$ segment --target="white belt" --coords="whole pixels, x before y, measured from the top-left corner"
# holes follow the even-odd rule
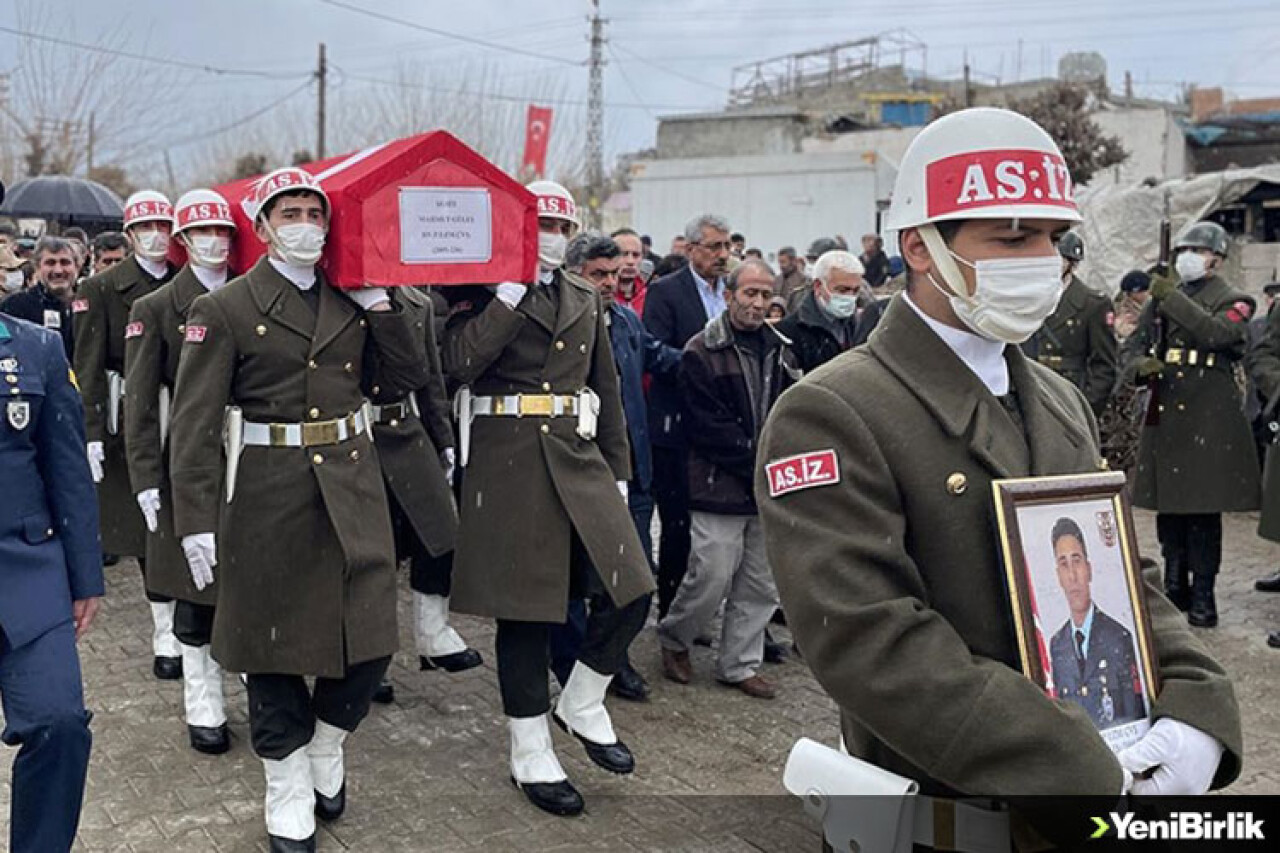
[[[573,395],[533,394],[516,394],[496,396],[476,396],[471,398],[471,412],[473,416],[549,417],[576,416],[578,412],[578,398]]]
[[[368,428],[368,422],[363,411],[357,411],[338,419],[307,423],[258,423],[245,421],[243,425],[243,444],[253,446],[282,447],[306,447],[339,444],[365,433]]]

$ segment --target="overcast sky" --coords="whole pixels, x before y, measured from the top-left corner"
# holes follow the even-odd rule
[[[984,82],[1053,75],[1063,53],[1092,49],[1104,55],[1113,89],[1121,89],[1125,70],[1132,72],[1138,95],[1173,97],[1183,82],[1222,86],[1237,97],[1280,96],[1280,3],[1275,0],[1024,0],[897,0],[891,3],[859,0],[602,0],[608,43],[605,54],[606,150],[609,155],[653,145],[658,116],[686,110],[715,110],[724,104],[735,65],[903,28],[928,47],[906,57],[935,76],[958,76],[967,52],[976,79]],[[304,78],[315,66],[316,44],[325,41],[334,70],[335,98],[356,96],[409,67],[443,75],[481,66],[487,71],[486,91],[518,98],[540,93],[580,123],[587,89],[588,0],[340,0],[126,0],[8,0],[0,5],[0,27],[33,26],[32,16],[21,17],[17,4],[26,2],[40,9],[34,22],[44,34],[218,68],[270,72],[279,76],[236,76],[177,70],[121,59],[140,74],[170,74],[183,83],[182,105],[172,109],[173,134],[157,142],[166,145],[190,139],[191,130],[237,124],[220,143],[234,144],[236,135],[270,128],[287,113],[286,105],[238,122],[296,89],[294,117],[316,97]],[[442,36],[346,9],[344,4],[501,46],[491,47]],[[16,72],[18,36],[0,32],[0,71]]]

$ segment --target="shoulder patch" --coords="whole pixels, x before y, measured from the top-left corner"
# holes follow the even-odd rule
[[[1237,301],[1227,310],[1227,318],[1233,322],[1243,322],[1248,320],[1252,313],[1252,307],[1248,302],[1242,301]]]
[[[143,336],[145,328],[144,323],[140,321],[132,321],[126,325],[125,334],[124,336],[126,340]]]
[[[769,494],[772,499],[792,492],[822,486],[833,485],[840,482],[839,466],[836,452],[833,448],[786,457],[771,462],[764,466],[769,485]]]
[[[89,301],[86,299],[77,299],[72,301],[72,309],[73,313],[83,313],[89,311]]]
[[[201,343],[205,340],[207,333],[207,327],[198,325],[187,324],[185,331],[184,340],[187,343]]]

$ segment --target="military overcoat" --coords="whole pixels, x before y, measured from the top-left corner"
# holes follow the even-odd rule
[[[216,605],[217,581],[200,591],[194,587],[180,541],[174,534],[168,436],[161,438],[161,419],[172,413],[172,392],[175,385],[187,317],[193,300],[208,292],[189,266],[184,266],[173,280],[133,304],[125,336],[125,363],[130,388],[125,400],[124,426],[130,479],[135,493],[158,488],[161,502],[157,531],[146,536],[146,581],[149,591],[202,605]],[[161,414],[161,388],[168,388],[170,413]]]
[[[1272,310],[1268,315],[1264,335],[1250,356],[1250,372],[1264,401],[1263,415],[1272,421],[1280,415],[1280,311]],[[1280,458],[1276,455],[1274,442],[1268,449],[1263,479],[1262,508],[1258,531],[1259,535],[1272,541],[1280,541]]]
[[[105,456],[103,479],[98,485],[103,550],[111,554],[143,557],[146,549],[146,529],[129,476],[123,423],[113,435],[108,429],[108,370],[125,375],[125,332],[133,302],[155,290],[173,277],[175,270],[171,268],[163,279],[153,279],[132,256],[108,270],[87,279],[80,284],[72,304],[73,331],[75,336],[74,366],[84,401],[86,442],[102,442]],[[127,416],[121,406],[120,420]]]
[[[393,654],[397,644],[394,549],[385,489],[376,452],[367,433],[338,444],[307,447],[245,446],[232,502],[226,503],[222,438],[225,406],[239,406],[246,422],[292,424],[332,420],[360,410],[366,394],[406,392],[425,383],[425,358],[401,312],[364,312],[318,273],[316,309],[264,257],[249,273],[194,301],[188,318],[179,366],[172,430],[172,476],[176,535],[216,532],[219,597],[213,632],[213,655],[231,671],[342,677],[348,665]]]
[[[469,466],[463,472],[460,530],[453,579],[452,609],[472,614],[519,621],[564,622],[570,587],[570,549],[572,532],[581,537],[605,589],[619,607],[653,590],[653,577],[626,504],[615,483],[630,480],[630,457],[616,370],[599,294],[586,281],[558,272],[551,284],[535,284],[514,310],[480,287],[456,304],[445,330],[444,363],[446,374],[478,395],[543,394],[574,395],[588,386],[600,396],[598,435],[591,441],[578,436],[576,417],[477,417],[472,426]]]
[[[1148,300],[1137,329],[1126,343],[1126,366],[1130,371],[1149,354],[1166,362],[1153,391],[1156,412],[1149,414],[1141,434],[1133,496],[1135,505],[1163,513],[1180,514],[1216,513],[1259,509],[1260,479],[1252,431],[1243,411],[1242,392],[1234,371],[1247,351],[1247,323],[1255,308],[1253,299],[1236,290],[1217,276],[1186,284],[1162,300]],[[1196,365],[1189,364],[1188,350],[1196,352]],[[1163,330],[1155,325],[1158,311]]]
[[[1066,378],[1084,393],[1096,416],[1100,415],[1115,387],[1118,374],[1118,348],[1114,328],[1115,315],[1111,300],[1091,290],[1073,275],[1063,292],[1056,310],[1024,346],[1026,353]]]
[[[1005,407],[898,295],[867,345],[843,355],[811,374],[783,395],[771,413],[762,438],[756,486],[768,553],[790,625],[813,673],[842,710],[844,739],[852,753],[920,782],[924,793],[987,795],[1119,794],[1122,769],[1080,705],[1050,698],[1022,673],[994,520],[993,479],[1097,471],[1099,458],[1092,416],[1083,395],[1065,380],[1008,346],[1005,355],[1024,427],[1020,431]],[[1242,751],[1239,713],[1231,683],[1148,575],[1145,586],[1163,686],[1154,715],[1174,717],[1215,736],[1227,749],[1213,784],[1226,785],[1238,774]]]
[[[446,449],[454,446],[449,399],[446,395],[435,328],[433,303],[427,295],[411,287],[402,287],[391,290],[391,296],[424,346],[430,378],[426,384],[413,392],[419,413],[375,426],[374,435],[386,483],[418,538],[434,557],[454,550],[458,524],[458,516],[451,487],[446,478],[440,455]],[[397,397],[380,394],[373,401],[377,403],[392,403],[406,400],[408,395]]]

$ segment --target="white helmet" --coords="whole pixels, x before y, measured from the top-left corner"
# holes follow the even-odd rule
[[[559,219],[570,222],[573,226],[571,230],[575,233],[580,226],[576,204],[572,196],[565,187],[555,181],[540,180],[530,183],[527,187],[528,191],[534,194],[537,199],[538,217]]]
[[[278,195],[306,190],[314,193],[319,197],[326,217],[330,216],[330,204],[327,196],[319,182],[312,174],[301,168],[291,166],[274,170],[256,181],[251,190],[242,203],[245,212],[250,220],[256,220],[269,201]]]
[[[179,198],[175,208],[174,216],[176,223],[175,234],[179,234],[188,228],[215,225],[226,226],[234,230],[236,226],[231,214],[229,204],[223,196],[212,189],[202,188],[189,191]]]
[[[1074,199],[1072,181],[1058,145],[1038,124],[1022,115],[1007,110],[991,108],[971,108],[947,115],[928,125],[915,137],[904,155],[899,168],[886,227],[898,231],[932,222],[973,219],[1046,219],[1076,222],[1082,221]]]
[[[173,223],[173,206],[167,197],[158,191],[150,190],[141,190],[130,195],[125,204],[123,226],[126,230],[133,225],[149,221],[160,221]]]

